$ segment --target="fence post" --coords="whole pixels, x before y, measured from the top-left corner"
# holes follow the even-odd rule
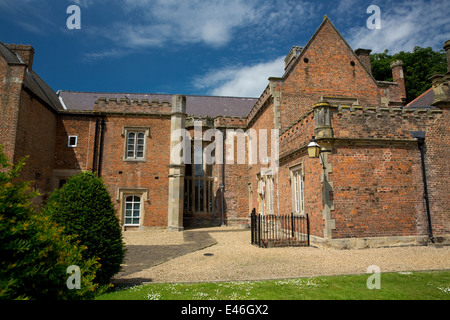
[[[291,213],[291,233],[293,239],[294,236],[294,215],[292,211]]]
[[[251,214],[251,244],[255,244],[256,242],[256,212],[255,208],[253,208]]]
[[[257,236],[258,246],[262,247],[261,246],[261,228],[262,220],[262,216],[263,215],[259,214],[257,216]]]
[[[310,232],[309,217],[307,213],[306,215],[307,231],[307,243],[309,247],[310,245]]]

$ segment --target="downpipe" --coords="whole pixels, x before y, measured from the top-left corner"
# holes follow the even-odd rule
[[[424,190],[424,194],[423,196],[425,200],[427,217],[428,223],[428,228],[429,238],[432,243],[436,243],[433,235],[431,219],[428,192],[426,175],[425,162],[424,152],[425,136],[425,132],[419,131],[415,131],[417,132],[412,132],[412,136],[418,141],[418,145],[421,157],[421,161],[422,171]]]

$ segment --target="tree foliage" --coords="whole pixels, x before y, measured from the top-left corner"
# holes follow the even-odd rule
[[[3,151],[4,147],[0,146],[0,287],[0,298],[9,300],[16,299],[89,299],[100,293],[104,288],[93,282],[100,264],[94,259],[85,259],[83,255],[86,248],[80,245],[75,237],[64,234],[63,228],[52,221],[50,216],[39,212],[30,200],[38,194],[31,190],[28,182],[24,182],[19,179],[20,172],[25,163],[23,159],[15,165],[10,164]],[[80,268],[80,289],[68,289],[67,282],[69,275],[66,269],[73,264]]]
[[[75,235],[82,245],[87,246],[87,250],[82,255],[87,259],[98,257],[101,267],[98,271],[95,281],[101,284],[107,284],[114,275],[119,272],[124,258],[125,252],[121,229],[115,211],[111,198],[101,178],[90,172],[84,172],[73,177],[61,188],[55,191],[50,197],[44,210],[59,224],[65,227],[65,232],[69,235]]]
[[[396,60],[402,60],[405,77],[405,83],[407,98],[407,103],[413,100],[431,87],[431,83],[429,79],[435,72],[443,74],[447,71],[446,56],[443,50],[439,51],[434,51],[431,47],[423,48],[416,46],[411,53],[402,51],[396,54],[390,55],[388,49],[381,53],[371,54],[371,61],[372,73],[375,79],[383,81],[393,81],[390,63]]]

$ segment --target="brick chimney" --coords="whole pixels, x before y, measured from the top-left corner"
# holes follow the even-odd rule
[[[446,53],[447,65],[447,74],[449,74],[450,72],[450,40],[447,40],[444,45],[443,47]]]
[[[406,102],[406,92],[404,75],[403,68],[403,61],[399,60],[398,60],[391,62],[390,66],[392,70],[393,81],[397,83],[398,85],[398,96],[396,97],[399,101]]]
[[[34,52],[35,54],[34,48],[30,45],[3,44],[7,47],[7,48],[18,56],[22,61],[24,63],[31,69],[32,69],[33,60]]]
[[[368,49],[363,49],[359,48],[355,50],[355,54],[356,54],[363,65],[372,76],[371,64],[370,59],[370,54],[372,50]]]

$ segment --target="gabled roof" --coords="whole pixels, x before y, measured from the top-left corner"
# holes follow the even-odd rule
[[[0,42],[0,54],[4,59],[7,64],[23,64],[23,63],[18,56],[7,48],[4,44]]]
[[[430,88],[415,99],[407,104],[406,107],[422,107],[431,106],[434,100],[435,95],[433,90],[434,89]]]
[[[65,110],[64,109],[56,93],[31,69],[27,69],[25,77],[23,84],[24,88],[27,89],[49,107],[55,111]]]
[[[27,67],[23,82],[23,88],[44,104],[53,111],[63,110],[63,108],[56,93],[31,69]],[[4,44],[0,42],[0,54],[8,65],[25,65],[21,59],[13,52],[7,48]]]
[[[231,116],[246,117],[257,100],[256,98],[234,97],[206,96],[190,95],[186,95],[186,113],[190,115],[206,117],[216,117],[220,115],[227,116]],[[59,96],[68,110],[93,111],[95,102],[100,98],[106,98],[107,100],[113,98],[118,99],[123,98],[127,98],[131,100],[138,100],[147,99],[148,101],[157,100],[160,102],[164,100],[172,102],[172,95],[168,94],[154,94],[132,93],[109,93],[89,92],[59,91]]]
[[[282,77],[282,79],[286,79],[287,75],[293,70],[295,66],[301,59],[306,53],[313,42],[317,36],[326,24],[328,24],[332,27],[343,42],[348,48],[351,53],[352,53],[354,57],[364,69],[370,77],[371,77],[375,84],[377,84],[377,81],[362,62],[361,62],[359,58],[351,47],[345,39],[330,20],[326,14],[321,24],[313,35],[304,47],[295,60],[290,68],[286,70],[285,74]]]

